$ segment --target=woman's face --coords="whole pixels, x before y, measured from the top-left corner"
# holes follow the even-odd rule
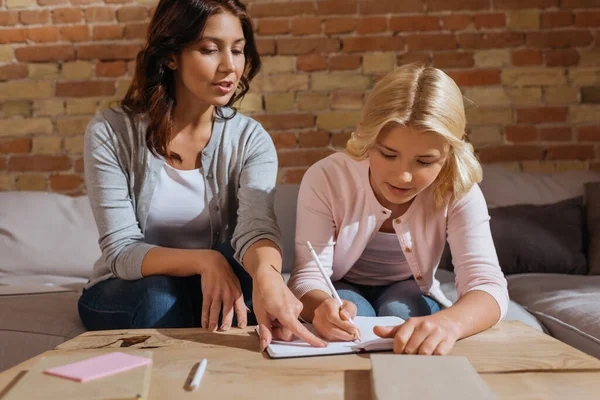
[[[376,142],[369,152],[371,186],[378,200],[384,207],[391,208],[395,205],[407,203],[433,183],[436,179],[447,158],[450,147],[446,140],[438,134],[417,130],[409,126],[396,126],[381,132]]]
[[[244,72],[245,60],[244,50],[245,40],[240,20],[235,16],[226,12],[212,16],[208,18],[200,40],[185,49],[170,62],[168,66],[175,70],[177,82],[177,99],[188,99],[192,101],[200,101],[208,105],[217,106],[225,106],[234,94]]]

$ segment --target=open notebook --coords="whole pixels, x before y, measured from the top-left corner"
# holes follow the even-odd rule
[[[316,348],[301,340],[296,340],[289,342],[274,340],[267,348],[267,352],[271,358],[289,358],[313,356],[318,356],[342,354],[381,351],[393,350],[393,339],[384,339],[379,337],[373,333],[373,328],[378,325],[387,326],[393,326],[402,324],[404,320],[397,317],[357,317],[353,320],[360,330],[362,337],[360,342],[328,342],[328,346],[324,348]],[[316,334],[315,328],[310,324],[304,324],[310,331]]]

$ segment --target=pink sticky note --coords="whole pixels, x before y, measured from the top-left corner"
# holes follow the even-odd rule
[[[118,352],[109,353],[61,366],[47,369],[43,373],[81,382],[85,382],[126,371],[134,368],[152,363],[151,359],[144,357],[136,356]]]

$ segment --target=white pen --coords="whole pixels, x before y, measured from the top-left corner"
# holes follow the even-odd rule
[[[321,273],[334,297],[339,304],[340,308],[343,307],[343,303],[336,290],[332,282],[329,277],[326,273],[319,259],[310,242],[311,241],[307,241],[306,243],[311,255],[316,263]],[[356,333],[358,338],[354,341],[360,340],[360,334],[357,327]],[[355,326],[354,322],[351,317],[349,321]]]
[[[189,386],[190,390],[196,390],[199,386],[207,366],[207,359],[202,359],[197,369]]]

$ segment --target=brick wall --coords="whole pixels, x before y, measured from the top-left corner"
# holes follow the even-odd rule
[[[596,0],[331,0],[275,2],[249,0],[249,7],[255,23],[264,66],[240,108],[260,121],[272,135],[280,154],[280,182],[298,182],[308,166],[331,152],[330,147],[342,147],[360,117],[360,110],[375,80],[398,65],[413,61],[428,63],[449,72],[476,106],[468,105],[469,132],[483,162],[505,163],[514,168],[528,170],[600,169],[600,2]],[[83,193],[82,136],[90,117],[124,94],[133,70],[132,61],[141,46],[154,0],[0,0],[0,189],[47,190],[72,194]]]

